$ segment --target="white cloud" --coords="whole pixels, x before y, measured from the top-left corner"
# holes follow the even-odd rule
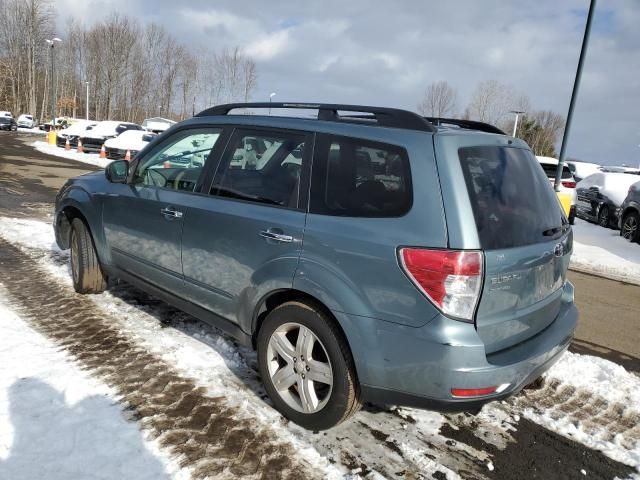
[[[285,52],[290,42],[288,30],[281,30],[276,32],[266,35],[249,44],[246,48],[246,53],[259,61],[267,61],[272,59],[276,56]]]

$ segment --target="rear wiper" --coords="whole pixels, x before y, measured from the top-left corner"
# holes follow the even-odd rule
[[[558,233],[564,232],[569,229],[569,225],[568,223],[557,227],[555,227],[545,230],[542,232],[543,236],[554,236]]]
[[[543,236],[553,236],[562,231],[562,227],[555,227],[546,230],[542,232]]]

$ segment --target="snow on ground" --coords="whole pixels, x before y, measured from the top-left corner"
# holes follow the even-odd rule
[[[77,161],[100,167],[104,167],[113,161],[109,159],[101,159],[97,153],[78,153],[76,149],[66,150],[55,145],[50,145],[46,142],[40,141],[36,141],[31,145],[38,151],[47,154]]]
[[[577,218],[573,227],[574,235],[574,251],[572,255],[570,267],[575,270],[591,273],[610,278],[640,285],[640,245],[626,241],[619,235],[619,231],[598,226]]]
[[[112,479],[131,478],[154,480],[164,478],[188,478],[176,463],[163,454],[157,444],[144,438],[137,425],[127,420],[111,389],[78,368],[65,353],[36,331],[7,307],[7,300],[0,283],[0,397],[0,479],[33,478],[62,479],[77,478]]]
[[[20,127],[18,127],[17,132],[20,133],[39,134],[46,134],[47,132],[36,127],[32,128]]]
[[[314,435],[290,423],[285,424],[277,412],[262,400],[264,391],[255,373],[255,355],[215,329],[184,314],[171,312],[169,306],[149,303],[129,292],[129,286],[117,286],[102,295],[90,296],[96,303],[96,307],[112,313],[122,331],[207,389],[211,395],[223,395],[242,406],[245,411],[271,426],[284,439],[288,440],[309,459],[319,465],[326,461],[314,447]],[[518,413],[556,432],[603,452],[610,457],[640,469],[640,444],[629,445],[606,436],[606,428],[594,433],[583,427],[569,416],[555,416],[548,410],[525,407],[524,411],[512,408],[503,402],[486,405],[477,417],[487,436],[504,436],[505,419],[517,429]],[[616,364],[596,357],[567,353],[546,375],[548,381],[557,380],[591,396],[602,398],[611,404],[640,405],[640,379]],[[0,217],[0,235],[34,257],[42,259],[42,266],[69,288],[71,283],[67,262],[68,253],[59,251],[55,245],[52,228],[49,224],[38,221]],[[402,408],[397,410],[398,417],[409,415],[416,421],[415,428],[422,435],[437,443],[440,428],[447,418],[435,412]],[[426,461],[419,442],[408,433],[403,435],[401,429],[391,437],[407,459],[422,458],[417,464],[426,472],[449,471],[438,461]],[[387,427],[385,417],[362,411],[357,418],[380,429]],[[336,435],[350,435],[349,424],[336,428]],[[168,311],[172,328],[166,328],[161,319]],[[474,457],[482,459],[486,454],[482,452],[473,452]],[[494,438],[495,445],[505,442],[499,438]]]

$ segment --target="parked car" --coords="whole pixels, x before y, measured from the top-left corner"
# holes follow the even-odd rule
[[[630,185],[627,196],[623,202],[618,213],[620,235],[624,238],[632,242],[640,243],[640,181]]]
[[[500,133],[491,125],[458,121],[460,128],[444,126],[405,110],[347,105],[265,103],[225,105],[211,108],[179,124],[144,148],[132,162],[114,161],[102,171],[68,180],[57,196],[54,222],[57,245],[70,251],[73,285],[78,293],[101,293],[110,278],[121,278],[226,331],[247,346],[257,348],[257,363],[267,392],[276,408],[291,420],[311,430],[326,429],[350,417],[363,401],[420,407],[468,410],[515,393],[535,380],[557,360],[572,340],[577,319],[573,287],[566,277],[574,237],[568,221],[533,153],[523,141]],[[318,119],[245,114],[227,115],[232,109],[269,108],[318,108]],[[258,139],[270,146],[250,168],[232,168],[232,161],[252,144]],[[339,111],[363,112],[357,116],[341,116]]]
[[[565,162],[569,168],[576,182],[579,182],[588,176],[594,173],[598,173],[601,169],[600,165],[593,163],[578,161],[574,160],[570,160]]]
[[[65,148],[67,139],[69,140],[69,143],[72,148],[76,148],[80,137],[88,133],[98,122],[91,120],[78,120],[66,128],[59,131],[56,137],[56,146]]]
[[[156,134],[142,130],[126,130],[116,137],[106,140],[104,144],[106,149],[107,158],[114,160],[120,160],[125,159],[127,151],[130,153],[131,159],[151,141],[157,136]]]
[[[161,133],[163,132],[175,124],[177,123],[171,120],[160,117],[152,117],[144,120],[141,124],[142,128],[150,132],[157,133]]]
[[[35,121],[33,116],[31,115],[25,114],[21,114],[18,118],[17,122],[17,126],[21,128],[34,128],[36,124],[36,121]]]
[[[0,111],[0,117],[8,117],[13,118],[13,116],[11,112],[7,111]]]
[[[0,116],[0,130],[5,130],[16,131],[17,129],[17,124],[14,118],[12,117],[4,116]]]
[[[564,164],[561,176],[561,182],[559,188],[560,192],[570,195],[571,199],[571,204],[568,216],[569,223],[573,225],[575,220],[577,199],[576,182],[568,166]],[[551,184],[554,185],[557,171],[558,161],[559,160],[552,157],[536,156]]]
[[[638,177],[632,174],[612,172],[599,172],[589,176],[577,184],[578,201],[577,206],[577,216],[588,221],[594,222],[604,227],[617,228],[618,224],[617,213],[631,185],[638,181]]]
[[[69,119],[63,117],[55,118],[55,129],[65,129],[71,125]],[[39,129],[44,131],[49,132],[54,126],[53,120],[38,125]]]
[[[114,121],[103,121],[96,124],[91,130],[86,132],[81,136],[84,152],[99,152],[106,140],[117,137],[120,134],[128,130],[142,130],[141,126],[134,123]]]

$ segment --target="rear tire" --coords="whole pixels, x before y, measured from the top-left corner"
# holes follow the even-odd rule
[[[335,324],[322,310],[304,302],[292,301],[279,306],[269,313],[258,332],[257,345],[259,371],[266,390],[277,410],[290,420],[307,429],[315,431],[328,429],[346,420],[360,409],[360,394],[352,355],[342,333]],[[306,350],[303,338],[313,338],[311,350]],[[311,380],[322,376],[324,381]],[[312,398],[313,402],[305,402],[305,398]],[[298,394],[301,390],[310,393]],[[310,352],[304,359],[305,351]],[[316,366],[321,363],[322,369]]]
[[[73,284],[75,291],[82,294],[96,294],[101,293],[107,288],[107,283],[98,259],[93,241],[90,233],[84,222],[79,218],[74,218],[72,223],[70,243],[71,253],[71,265]]]
[[[598,213],[597,221],[598,225],[603,227],[605,228],[609,228],[610,223],[609,212],[609,207],[606,205],[602,205],[599,210]]]
[[[628,212],[623,218],[621,227],[620,231],[620,235],[628,241],[637,243],[640,242],[640,215],[636,212]]]

